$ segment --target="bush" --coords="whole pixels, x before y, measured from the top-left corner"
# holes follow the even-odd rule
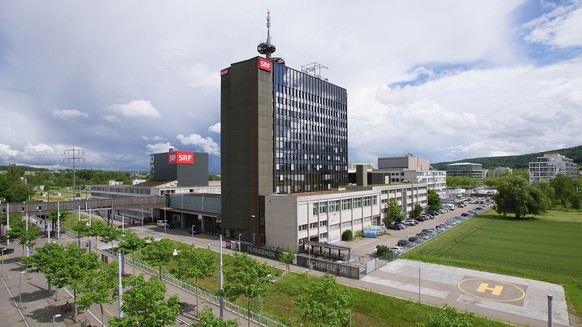
[[[358,230],[355,234],[356,239],[357,238],[360,237],[364,237],[363,231],[362,230]]]
[[[341,236],[342,241],[351,241],[353,238],[353,234],[352,230],[345,230],[342,234],[342,238]]]
[[[428,327],[469,327],[473,326],[472,322],[474,315],[471,313],[466,314],[460,313],[455,309],[444,305],[442,313],[433,315],[429,314],[429,321],[427,325],[422,324],[418,324],[417,326]]]
[[[385,245],[384,245],[381,244],[376,246],[376,255],[379,257],[383,256],[389,253],[390,251],[390,249]]]

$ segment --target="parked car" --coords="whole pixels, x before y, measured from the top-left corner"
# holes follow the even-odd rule
[[[389,250],[398,254],[400,254],[404,252],[404,249],[400,246],[393,246],[389,247]]]
[[[14,253],[14,249],[5,247],[0,247],[0,255],[4,255]]]
[[[414,219],[407,219],[402,223],[408,226],[413,226],[419,223],[418,222],[418,221]]]
[[[410,241],[403,239],[402,239],[397,242],[397,246],[404,247],[410,245]]]
[[[188,231],[189,234],[197,234],[199,233],[198,230],[195,229],[195,227],[191,227],[193,226],[189,227],[187,231]]]
[[[174,228],[174,224],[171,222],[166,221],[168,220],[157,220],[156,224],[158,225],[156,226],[170,228]]]
[[[393,230],[401,230],[406,228],[406,225],[405,225],[401,223],[395,223],[388,227]]]

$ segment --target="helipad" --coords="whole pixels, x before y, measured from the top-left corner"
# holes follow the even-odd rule
[[[406,260],[396,260],[362,278],[363,282],[375,284],[383,288],[382,292],[412,300],[439,306],[448,305],[463,311],[469,311],[482,316],[519,325],[547,326],[548,308],[548,295],[552,295],[553,312],[552,317],[554,326],[570,326],[564,290],[561,285],[516,277],[496,274],[479,271]]]

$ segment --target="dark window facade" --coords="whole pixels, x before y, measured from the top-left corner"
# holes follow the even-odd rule
[[[273,79],[274,123],[274,193],[290,193],[322,191],[348,184],[347,164],[348,160],[347,94],[345,89],[313,76],[279,64],[274,64]]]

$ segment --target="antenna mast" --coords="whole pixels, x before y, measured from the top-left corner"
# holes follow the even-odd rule
[[[270,10],[269,12],[268,10],[266,19],[267,21],[266,25],[267,29],[267,37],[266,41],[261,43],[257,46],[257,50],[260,54],[264,54],[268,60],[271,58],[271,54],[275,52],[277,50],[276,49],[275,45],[271,44],[270,27],[271,26],[270,19]]]

